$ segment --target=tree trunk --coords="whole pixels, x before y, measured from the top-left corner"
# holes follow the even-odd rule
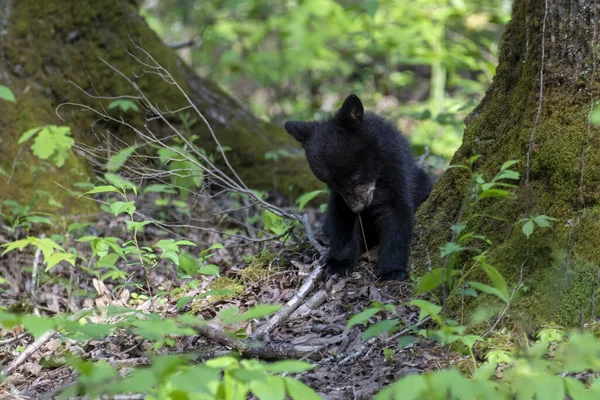
[[[117,137],[131,139],[131,134],[122,127],[96,120],[96,116],[75,107],[64,107],[57,111],[64,120],[57,116],[56,106],[64,102],[83,103],[97,108],[107,106],[111,101],[91,99],[69,82],[75,83],[89,93],[105,96],[135,95],[129,84],[100,60],[105,60],[129,77],[138,76],[136,83],[162,110],[174,110],[186,104],[175,86],[164,83],[161,78],[143,73],[143,67],[126,52],[134,50],[133,41],[153,56],[163,67],[167,68],[208,120],[223,146],[231,148],[228,157],[236,171],[250,188],[268,190],[275,187],[292,196],[319,186],[298,149],[298,158],[283,158],[276,162],[264,159],[266,152],[284,148],[294,152],[298,145],[282,128],[257,119],[212,82],[196,76],[153,32],[138,13],[136,2],[113,0],[68,2],[56,0],[0,0],[0,83],[12,89],[17,99],[17,104],[0,101],[1,156],[0,167],[9,173],[20,146],[17,142],[22,133],[33,127],[49,124],[69,125],[77,142],[100,147],[96,134],[105,135],[108,130]],[[29,168],[16,167],[7,198],[28,199],[34,189],[50,190],[66,201],[65,207],[73,204],[64,190],[56,190],[58,183],[71,189],[74,183],[86,179],[76,174],[75,170],[88,171],[85,160],[73,156],[60,171],[53,168],[46,172],[39,172],[33,180]],[[192,133],[200,135],[199,143],[211,152],[215,147],[208,130],[201,120],[191,127]],[[140,128],[145,123],[144,112],[124,114],[126,121]],[[40,165],[27,146],[20,159],[26,165]],[[150,123],[153,130],[159,135],[171,134],[166,127],[156,123]],[[0,197],[6,183],[0,176]],[[181,127],[181,121],[174,118],[171,122]]]
[[[526,288],[516,296],[508,314],[510,318],[536,326],[553,321],[564,325],[579,325],[595,317],[600,309],[598,302],[600,251],[600,129],[589,123],[589,115],[600,94],[598,57],[600,3],[593,0],[518,0],[514,2],[512,18],[504,34],[496,76],[480,105],[467,118],[463,143],[452,160],[452,164],[466,164],[470,156],[481,155],[473,167],[490,180],[506,160],[517,159],[521,177],[516,199],[487,199],[471,209],[463,207],[470,182],[468,173],[459,169],[449,170],[437,183],[430,198],[419,210],[412,264],[418,272],[443,266],[439,247],[452,239],[450,228],[456,221],[478,213],[505,218],[506,222],[483,217],[474,219],[466,231],[487,236],[493,244],[487,260],[505,276],[510,288],[516,286],[521,275]],[[519,219],[542,214],[559,219],[546,229],[537,228],[527,241]],[[489,296],[480,296],[463,310],[468,312],[489,305]],[[467,280],[485,279],[483,273],[477,273]],[[461,307],[457,300],[453,305],[456,312]]]

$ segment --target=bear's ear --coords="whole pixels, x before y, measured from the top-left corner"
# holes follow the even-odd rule
[[[285,123],[284,127],[287,132],[292,135],[295,139],[304,144],[309,138],[312,132],[311,126],[308,122],[300,121],[289,121]]]
[[[364,108],[362,103],[360,99],[355,94],[351,94],[346,98],[339,111],[337,112],[336,117],[337,120],[340,125],[348,127],[352,127],[356,125],[356,123],[361,123],[363,120],[364,112]]]

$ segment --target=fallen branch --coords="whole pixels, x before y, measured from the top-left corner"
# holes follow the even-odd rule
[[[300,305],[289,317],[291,319],[295,319],[300,318],[305,316],[312,311],[316,309],[326,302],[327,294],[327,290],[322,289],[309,298],[305,303]]]
[[[308,220],[308,216],[309,215],[305,214],[302,217],[302,221],[307,237],[309,241],[318,253],[322,256],[323,256],[327,253],[327,249],[320,244],[316,239],[313,233],[312,229]]]
[[[0,341],[0,346],[10,344],[27,336],[29,333],[26,332],[12,338],[1,340]]]
[[[323,265],[321,261],[304,282],[296,294],[288,301],[284,307],[280,310],[264,324],[258,327],[251,338],[258,340],[262,339],[276,327],[288,318],[300,305],[309,292],[314,288],[315,284],[319,279],[323,272]],[[314,235],[308,219],[308,215],[304,214],[302,218],[302,222],[308,239],[323,260],[328,250],[319,244]],[[320,304],[324,303],[324,299]]]
[[[2,371],[2,375],[7,376],[11,374],[14,370],[22,364],[32,355],[38,350],[58,332],[58,329],[56,330],[53,329],[48,331],[43,334],[36,340],[31,344],[8,366]],[[84,308],[67,318],[70,321],[76,321],[80,319],[88,313],[92,311],[92,308]]]
[[[238,351],[243,357],[257,357],[263,359],[295,359],[314,356],[318,351],[325,347],[324,345],[303,346],[299,345],[293,345],[289,343],[267,343],[251,340],[243,340],[235,339],[230,336],[224,331],[208,325],[195,328],[198,333],[205,338],[224,346]]]
[[[259,340],[263,338],[282,322],[288,318],[292,313],[295,310],[299,307],[306,296],[313,288],[317,280],[321,277],[323,271],[323,267],[320,262],[304,282],[296,294],[287,302],[285,306],[266,322],[257,329],[252,336],[253,339]]]

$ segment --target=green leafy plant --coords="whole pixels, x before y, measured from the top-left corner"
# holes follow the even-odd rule
[[[29,237],[2,245],[0,247],[4,248],[2,255],[4,255],[9,252],[15,250],[23,251],[26,247],[31,246],[40,250],[44,257],[44,261],[46,264],[46,271],[49,270],[61,261],[65,261],[74,266],[76,257],[74,255],[67,252],[57,243],[53,240],[49,238],[44,238]]]
[[[139,112],[139,108],[138,105],[134,102],[130,100],[126,99],[117,99],[108,104],[108,110],[117,108],[124,112],[131,110],[135,112]]]
[[[18,142],[20,144],[26,142],[35,136],[34,142],[31,148],[34,154],[42,160],[50,160],[56,167],[62,167],[71,150],[74,140],[70,135],[71,134],[70,127],[66,126],[47,125],[45,126],[33,128],[23,133]]]
[[[0,85],[0,99],[11,102],[16,103],[16,100],[14,95],[11,89],[3,85]]]

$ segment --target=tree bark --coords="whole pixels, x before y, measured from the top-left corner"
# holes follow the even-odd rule
[[[470,176],[463,170],[451,169],[439,180],[427,202],[419,209],[412,263],[418,272],[443,266],[439,248],[452,238],[450,227],[458,220],[477,213],[505,218],[506,222],[483,217],[474,219],[466,231],[485,235],[494,242],[487,260],[496,266],[513,287],[521,280],[527,289],[518,293],[509,311],[509,317],[532,326],[553,322],[568,325],[579,325],[596,317],[600,308],[598,301],[600,254],[600,128],[589,123],[589,115],[600,94],[598,59],[600,2],[593,0],[519,0],[514,2],[512,16],[503,37],[497,71],[493,82],[479,106],[467,117],[463,143],[452,160],[452,164],[465,164],[471,156],[480,155],[474,169],[490,180],[497,172],[504,161],[518,159],[521,178],[516,199],[487,200],[472,209],[464,209]],[[537,228],[527,241],[517,220],[541,214],[558,218],[549,229]],[[489,296],[480,296],[463,310],[460,303],[453,304],[454,311],[462,312],[490,306]],[[468,280],[486,279],[481,271]]]
[[[119,139],[134,140],[124,127],[96,120],[96,116],[73,107],[60,108],[58,112],[64,121],[57,116],[56,107],[62,103],[71,102],[106,108],[110,101],[91,99],[74,86],[71,81],[89,93],[105,96],[132,95],[134,91],[125,80],[99,60],[105,60],[129,77],[137,76],[136,83],[162,110],[174,110],[184,105],[185,100],[174,86],[166,84],[158,77],[144,73],[144,68],[126,52],[134,51],[133,41],[153,56],[163,67],[167,68],[208,120],[223,146],[231,148],[228,156],[233,167],[250,188],[266,190],[276,188],[291,196],[316,188],[318,184],[294,140],[280,127],[259,120],[212,82],[195,75],[168,46],[164,44],[139,15],[136,2],[114,0],[65,2],[57,0],[0,0],[0,83],[12,89],[16,96],[17,104],[0,101],[0,121],[2,153],[0,167],[10,173],[14,158],[21,146],[16,142],[22,133],[33,127],[49,124],[69,125],[77,142],[95,146],[105,145],[97,137],[109,131]],[[28,199],[34,189],[50,190],[66,201],[65,207],[73,204],[63,190],[56,190],[55,182],[72,189],[74,182],[84,180],[90,168],[82,158],[72,157],[60,171],[54,168],[39,172],[33,180],[29,169],[17,167],[9,189],[8,198]],[[124,114],[126,121],[139,128],[147,123],[159,135],[171,134],[166,127],[154,122],[148,123],[141,112]],[[208,130],[201,120],[191,127],[192,133],[200,135],[198,143],[210,152],[215,146]],[[265,159],[265,153],[282,148],[298,154],[297,158],[283,158],[276,162]],[[26,165],[39,165],[38,161],[27,146],[20,160]],[[0,176],[0,196],[6,183]],[[181,120],[174,118],[171,122],[181,127]],[[84,177],[78,176],[75,170],[84,171]]]

